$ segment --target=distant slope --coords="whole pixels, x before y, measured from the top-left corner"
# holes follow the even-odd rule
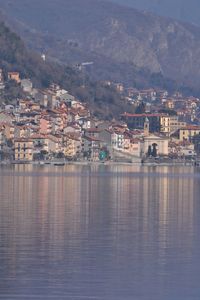
[[[199,0],[107,0],[109,1],[123,5],[126,5],[141,10],[145,10],[150,11],[159,15],[160,15],[173,18],[184,21],[184,22],[188,22],[196,24],[200,26],[200,4]]]
[[[106,119],[110,119],[114,117],[119,117],[120,114],[127,110],[131,111],[131,107],[121,100],[121,97],[114,88],[105,85],[100,82],[92,82],[82,73],[71,68],[51,61],[44,62],[39,55],[34,52],[27,49],[19,36],[11,31],[4,23],[0,21],[0,69],[2,67],[5,75],[8,71],[19,71],[22,78],[30,78],[36,87],[46,87],[53,82],[57,83],[84,102],[89,103],[89,108],[95,115]],[[0,102],[6,100],[7,104],[15,100],[15,96],[19,94],[16,86],[11,85],[11,90],[5,91],[6,99],[2,93],[0,95]]]
[[[20,37],[9,29],[4,23],[5,22],[0,21],[0,67],[3,68],[4,72],[13,71],[18,71],[22,77],[26,78],[30,78],[38,87],[44,87],[48,86],[51,82],[56,80],[61,82],[61,79],[68,75],[74,76],[78,76],[69,68],[65,68],[55,63],[51,62],[44,62],[40,56],[36,53],[27,49]]]
[[[113,75],[113,79],[123,81],[128,84],[141,81],[138,75],[146,73],[148,78],[150,73],[159,73],[166,77],[178,81],[180,85],[188,85],[198,88],[200,77],[200,29],[192,25],[184,24],[168,19],[155,16],[151,14],[120,6],[111,3],[98,0],[19,0],[0,0],[0,6],[8,18],[9,22],[14,24],[15,28],[25,39],[28,45],[39,51],[46,51],[49,55],[66,63],[75,63],[79,61],[84,61],[91,60],[95,62],[93,70],[93,78],[110,79]]]

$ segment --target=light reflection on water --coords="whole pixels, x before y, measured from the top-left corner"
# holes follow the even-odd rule
[[[0,299],[61,299],[152,300],[200,300],[200,264],[199,257],[200,243],[199,239],[200,233],[200,172],[190,167],[160,167],[118,166],[79,166],[71,165],[63,167],[18,165],[0,168]]]

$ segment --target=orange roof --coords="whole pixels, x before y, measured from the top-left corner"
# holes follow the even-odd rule
[[[185,125],[187,126],[180,129],[182,130],[200,130],[200,126],[194,125]]]

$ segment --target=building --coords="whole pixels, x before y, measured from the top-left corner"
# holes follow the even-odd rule
[[[90,137],[96,137],[94,138],[99,139],[100,132],[101,130],[97,128],[89,128],[84,130],[84,135]]]
[[[145,136],[141,142],[141,152],[142,156],[147,156],[149,153],[150,150],[152,154],[152,152],[155,147],[157,155],[155,156],[168,156],[169,152],[168,146],[169,148],[169,142],[168,138],[154,135],[152,134],[148,135],[150,136]]]
[[[33,140],[31,139],[26,139],[20,138],[22,139],[16,139],[14,142],[14,146],[15,154],[14,156],[16,161],[32,161],[33,159]]]
[[[141,140],[137,138],[134,138],[130,140],[130,144],[129,153],[134,156],[139,157],[141,157]]]
[[[149,120],[146,116],[144,124],[144,136],[149,136],[150,129],[150,125]]]
[[[0,151],[4,150],[3,149],[4,141],[4,126],[0,126]]]
[[[13,140],[14,138],[14,126],[9,124],[5,124],[5,131],[4,131],[6,139],[9,140]]]
[[[154,134],[150,134],[149,127],[149,122],[147,118],[146,119],[144,125],[144,136],[142,140],[140,140],[140,153],[142,157],[149,156],[158,156],[162,155],[164,156],[168,156],[169,152],[169,142],[168,138],[161,136],[159,136]]]
[[[123,121],[125,121],[130,129],[143,129],[146,118],[148,118],[149,122],[149,128],[150,132],[160,132],[161,126],[161,116],[162,118],[163,114],[133,114],[125,113],[121,116]]]
[[[48,146],[47,139],[49,139],[45,136],[37,134],[33,135],[32,134],[31,138],[33,141],[34,154],[39,154],[43,151],[44,152],[48,152],[49,148],[48,150]]]
[[[11,114],[4,112],[0,112],[0,123],[3,123],[12,124],[14,120],[14,116]]]
[[[186,123],[187,122],[179,121],[179,117],[177,116],[170,116],[169,124],[170,126],[170,134],[171,134],[177,131],[181,128],[182,128],[186,127]]]
[[[47,144],[46,148],[49,153],[54,153],[52,154],[58,153],[63,151],[62,142],[62,138],[61,136],[51,135],[53,134],[49,135],[46,139],[46,144]]]
[[[114,131],[112,134],[112,147],[117,150],[123,150],[124,148],[125,139],[124,138],[124,133],[118,131]]]
[[[3,71],[4,70],[0,69],[0,90],[4,90],[5,86],[4,81]]]
[[[160,132],[166,135],[167,136],[169,136],[177,131],[181,128],[184,128],[186,126],[186,122],[179,121],[179,117],[175,115],[170,116],[168,115],[164,116],[162,116],[160,120],[161,124]]]
[[[69,134],[64,137],[64,155],[69,158],[74,158],[80,156],[81,150],[81,140],[77,134]]]
[[[30,79],[22,79],[21,82],[21,86],[24,92],[31,93],[33,88],[33,85]]]
[[[94,137],[90,137],[84,136],[82,139],[82,149],[83,157],[89,159],[87,160],[95,161],[99,161],[99,156],[102,142]]]
[[[187,141],[192,141],[193,137],[200,134],[200,126],[188,125],[184,128],[181,128],[179,131],[179,137],[180,141],[189,140]]]
[[[196,135],[195,135],[192,140],[193,144],[194,144],[194,148],[198,156],[199,154],[200,156],[200,134]]]
[[[164,116],[163,115],[160,119],[160,132],[161,132],[166,135],[169,136],[170,134],[170,116],[168,115]]]
[[[43,134],[50,134],[52,129],[52,125],[51,120],[49,116],[45,116],[41,118],[40,121],[40,133]]]
[[[171,109],[172,111],[175,107],[174,100],[173,99],[169,99],[165,101],[165,105],[166,109]]]
[[[99,137],[102,142],[109,147],[111,147],[116,150],[123,150],[125,145],[125,137],[124,132],[122,132],[112,129],[103,129],[105,130],[101,130],[99,134]],[[128,142],[129,141],[126,141],[126,145]]]
[[[8,80],[12,80],[17,82],[18,83],[22,82],[21,81],[19,72],[8,72]]]

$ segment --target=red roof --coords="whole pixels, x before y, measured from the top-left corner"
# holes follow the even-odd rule
[[[188,125],[184,128],[181,129],[185,130],[200,130],[200,126],[194,125]]]
[[[89,128],[85,129],[86,134],[87,132],[90,133],[99,133],[101,130],[97,128]]]
[[[137,114],[126,113],[122,114],[122,116],[129,117],[157,117],[166,116],[166,114],[159,113],[151,114]]]

